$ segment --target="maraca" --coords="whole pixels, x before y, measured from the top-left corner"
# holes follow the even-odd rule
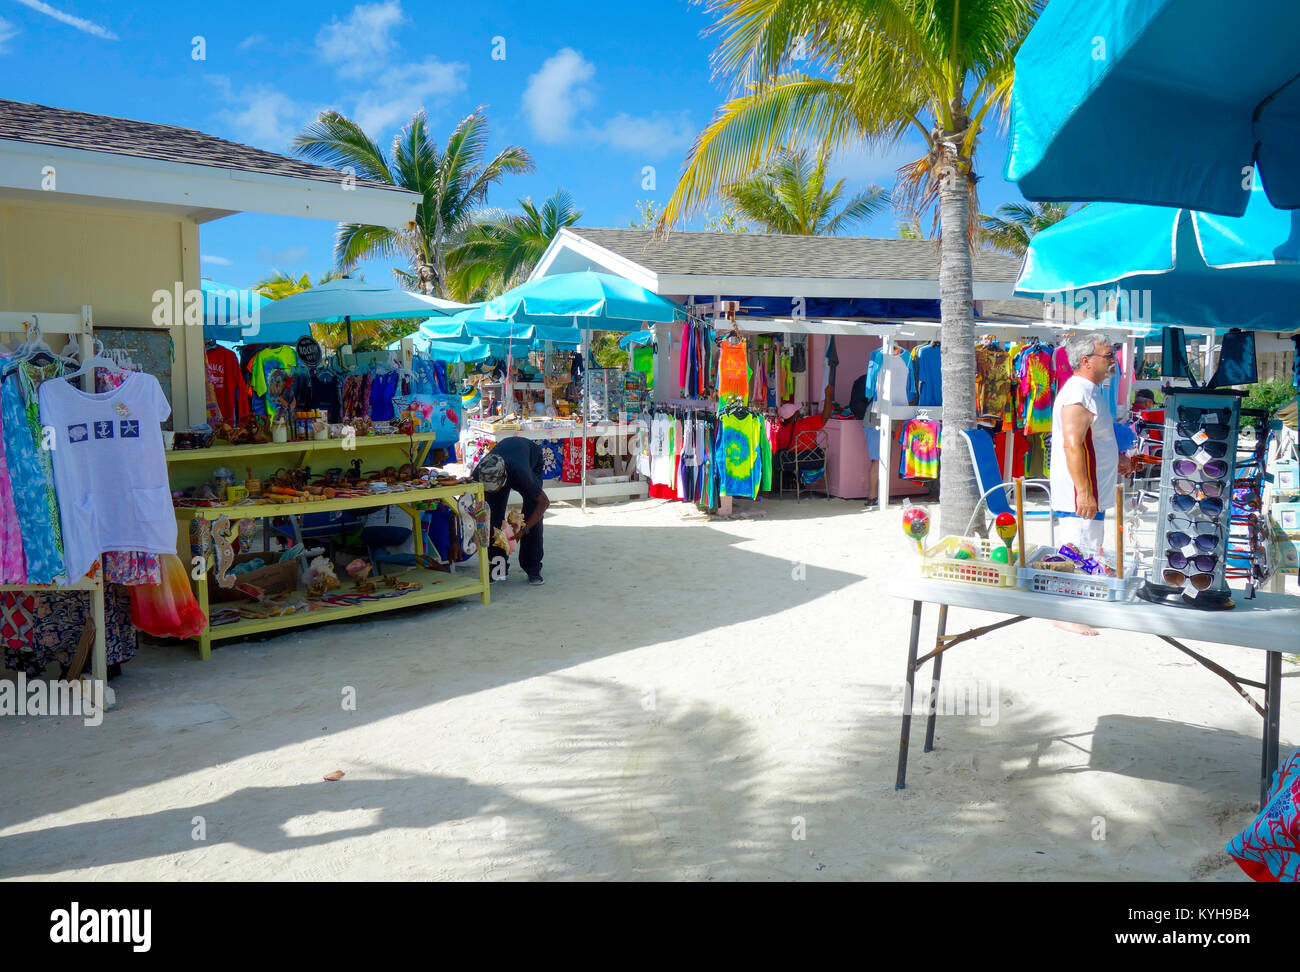
[[[1009,512],[998,513],[995,522],[995,530],[1004,543],[1006,552],[1006,559],[996,558],[999,562],[1011,562],[1011,548],[1012,540],[1017,536],[1017,521],[1015,515]]]
[[[920,507],[910,506],[903,511],[902,518],[902,526],[905,533],[911,538],[917,542],[918,550],[923,550],[923,541],[930,531],[930,518],[928,513]]]

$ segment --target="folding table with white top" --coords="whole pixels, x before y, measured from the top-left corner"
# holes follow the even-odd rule
[[[1248,600],[1240,590],[1233,589],[1234,610],[1211,612],[1138,600],[1112,602],[972,584],[933,580],[918,576],[893,583],[890,594],[913,602],[896,789],[905,788],[911,721],[911,708],[917,671],[925,662],[933,660],[932,691],[923,751],[932,751],[936,719],[934,703],[938,690],[944,653],[956,645],[1030,618],[1080,623],[1086,625],[1155,635],[1224,679],[1256,710],[1264,722],[1260,778],[1261,807],[1279,761],[1282,654],[1300,651],[1300,597],[1277,593],[1260,593]],[[1207,643],[1255,648],[1266,653],[1264,681],[1257,681],[1236,675],[1178,641],[1180,637]],[[945,633],[949,606],[1013,615],[1005,619],[953,635]],[[918,657],[923,604],[939,604],[938,628],[934,649]],[[1246,686],[1264,690],[1262,705],[1246,690]]]

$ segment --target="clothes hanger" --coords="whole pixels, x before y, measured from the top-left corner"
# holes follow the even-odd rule
[[[93,372],[94,368],[101,367],[111,372],[119,374],[132,374],[129,370],[120,366],[116,361],[104,355],[103,343],[96,338],[95,345],[95,353],[74,372],[59,376],[65,380],[72,380]]]

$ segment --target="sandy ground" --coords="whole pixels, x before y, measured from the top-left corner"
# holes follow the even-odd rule
[[[893,790],[909,610],[885,593],[890,578],[917,569],[895,509],[882,516],[855,502],[807,500],[756,503],[760,518],[704,523],[685,506],[651,501],[597,507],[586,515],[563,505],[546,521],[546,587],[530,589],[519,571],[494,588],[494,603],[459,602],[218,647],[208,663],[184,646],[147,647],[114,683],[121,703],[97,729],[73,719],[0,718],[5,783],[0,809],[0,876],[12,879],[947,879],[1244,880],[1221,847],[1256,811],[1260,718],[1222,681],[1156,639],[1110,632],[1085,640],[1033,620],[952,650],[944,684],[983,704],[983,713],[943,715],[934,753],[921,753],[924,720],[915,720],[908,789]],[[1300,742],[1300,691],[1287,679],[1282,727],[1284,754]],[[1261,654],[1214,647],[1211,656],[1250,677],[1263,675]],[[954,610],[949,631],[993,620],[990,615]],[[344,711],[340,699],[354,687],[356,711]]]

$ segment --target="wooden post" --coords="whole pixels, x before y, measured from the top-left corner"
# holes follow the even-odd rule
[[[1122,483],[1117,483],[1115,491],[1116,515],[1117,577],[1120,581],[1124,579],[1124,489]]]
[[[1018,476],[1015,480],[1015,493],[1017,528],[1017,539],[1019,566],[1026,567],[1024,531],[1023,486],[1023,478]]]

